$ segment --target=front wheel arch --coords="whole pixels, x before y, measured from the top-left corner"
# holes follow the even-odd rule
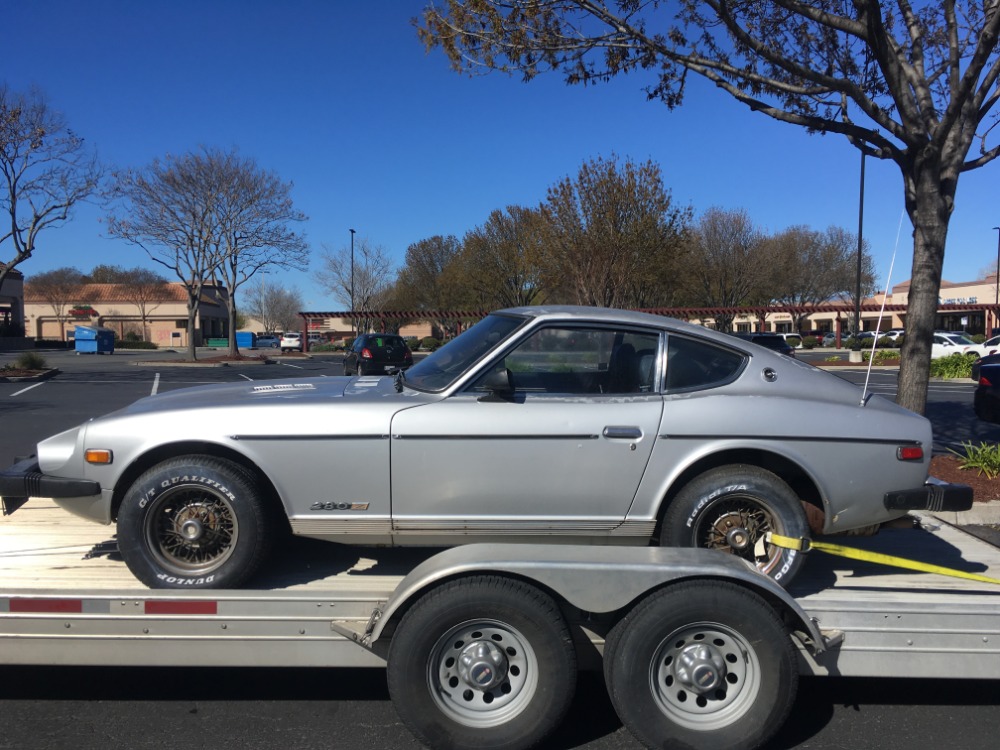
[[[276,528],[281,528],[280,519],[284,519],[284,528],[290,531],[285,506],[272,482],[258,466],[244,455],[227,447],[213,443],[194,441],[186,441],[159,446],[137,457],[120,476],[116,482],[111,505],[111,517],[112,523],[117,520],[121,505],[128,490],[138,477],[154,466],[172,458],[188,455],[204,455],[228,461],[237,465],[252,475],[257,486],[267,499],[267,503],[275,518],[271,519],[271,523],[279,523]]]

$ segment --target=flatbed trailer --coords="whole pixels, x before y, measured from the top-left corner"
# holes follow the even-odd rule
[[[650,669],[641,661],[634,675],[624,653],[636,643],[662,637],[641,631],[645,602],[662,590],[708,583],[708,605],[732,589],[747,590],[776,612],[787,630],[793,672],[808,675],[930,677],[1000,679],[1000,587],[986,583],[904,571],[813,552],[788,594],[727,556],[706,551],[546,545],[475,545],[435,557],[436,550],[343,548],[296,539],[276,556],[276,565],[246,590],[152,590],[140,587],[116,555],[110,529],[78,521],[48,502],[36,500],[0,523],[0,663],[123,666],[387,667],[394,702],[414,673],[395,666],[394,641],[426,591],[441,591],[469,576],[488,588],[501,579],[550,594],[565,617],[579,668],[604,668],[616,710],[638,701],[623,688]],[[913,517],[913,528],[890,528],[873,537],[840,538],[840,543],[1000,578],[1000,550],[929,514]],[[643,719],[625,715],[622,720],[644,743],[654,744],[680,724],[674,739],[705,747],[751,746],[744,721],[734,724],[725,713],[689,713],[665,689],[657,704],[672,726],[641,726]],[[431,746],[477,747],[476,731],[499,731],[493,719],[478,727],[479,712],[449,697],[401,711],[405,723]],[[712,654],[693,656],[692,696],[700,678],[752,681],[754,668],[766,677],[769,663],[783,660],[781,650],[747,659],[746,671],[714,665]],[[444,736],[420,725],[421,715],[436,707],[469,731]],[[490,631],[498,617],[491,615],[475,628],[448,637],[473,641],[483,630],[495,640],[520,634],[517,629]],[[499,659],[505,669],[517,669],[517,658],[490,654],[487,636],[478,666]],[[739,627],[720,626],[708,634],[720,643],[732,636],[742,644]],[[768,733],[776,731],[787,705],[763,713]],[[670,632],[669,640],[703,638],[686,625]],[[463,591],[444,592],[446,609],[464,601]],[[504,689],[525,690],[509,677]],[[665,611],[691,598],[689,590]],[[737,702],[727,712],[748,711]],[[498,702],[510,699],[496,688]],[[663,659],[662,648],[648,656]],[[415,667],[426,671],[427,657]]]

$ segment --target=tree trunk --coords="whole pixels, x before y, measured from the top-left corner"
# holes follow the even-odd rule
[[[926,406],[932,342],[939,301],[939,294],[948,225],[952,212],[957,179],[944,179],[940,157],[928,147],[925,154],[918,155],[911,169],[903,171],[907,212],[913,227],[913,260],[905,326],[906,330],[902,352],[896,403],[923,415]]]
[[[239,356],[238,348],[236,338],[236,312],[235,295],[231,294],[227,296],[227,309],[229,324],[229,335],[228,340],[229,356],[234,358]]]
[[[189,296],[188,305],[188,358],[193,361],[197,360],[196,353],[196,323],[199,306],[199,301],[197,296]]]

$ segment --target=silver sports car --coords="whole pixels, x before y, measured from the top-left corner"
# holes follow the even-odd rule
[[[568,307],[506,309],[491,315],[404,373],[387,376],[306,379],[200,387],[156,395],[39,443],[36,456],[0,474],[0,494],[9,513],[33,496],[53,497],[64,509],[103,524],[116,523],[120,552],[135,577],[151,587],[238,587],[261,566],[275,537],[286,532],[343,543],[370,545],[451,545],[476,541],[533,541],[712,547],[740,555],[783,584],[792,579],[804,556],[766,543],[768,530],[796,538],[809,535],[805,505],[819,509],[825,534],[887,522],[912,509],[967,510],[973,500],[970,488],[927,479],[932,437],[929,421],[877,396],[862,399],[859,388],[827,372],[732,336],[666,318],[634,312]]]

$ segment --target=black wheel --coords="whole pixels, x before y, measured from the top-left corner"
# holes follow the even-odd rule
[[[762,597],[737,585],[723,581],[693,582],[671,585],[643,601],[612,629],[605,642],[604,671],[610,697],[619,717],[632,734],[649,748],[678,747],[709,750],[748,749],[759,747],[776,733],[790,713],[798,682],[795,651],[788,632],[776,612]]]
[[[119,549],[130,571],[143,583],[154,588],[236,588],[254,574],[268,553],[274,534],[267,524],[266,505],[250,474],[236,464],[208,456],[191,455],[168,460],[146,471],[128,490],[119,511],[117,526]]]
[[[576,658],[571,636],[558,606],[547,594],[517,580],[483,576],[450,582],[422,597],[407,613],[391,639],[387,671],[389,692],[400,718],[421,741],[433,748],[510,750],[533,747],[543,740],[561,721],[571,702],[576,686]]]
[[[717,468],[700,475],[684,487],[673,500],[664,515],[660,541],[663,546],[712,548],[735,554],[753,563],[758,570],[786,587],[805,559],[802,553],[766,544],[763,539],[767,531],[798,538],[808,536],[808,524],[801,502],[787,484],[771,472],[747,465],[730,465]]]

